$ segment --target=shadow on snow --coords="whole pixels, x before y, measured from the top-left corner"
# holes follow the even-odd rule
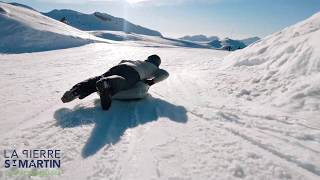
[[[171,120],[180,123],[187,123],[187,110],[182,106],[177,106],[161,99],[149,96],[141,101],[114,101],[109,111],[102,111],[100,104],[100,100],[96,99],[94,107],[89,107],[77,106],[72,109],[62,108],[55,112],[54,116],[57,121],[57,124],[63,128],[70,128],[90,124],[95,124],[90,136],[85,145],[82,151],[82,157],[86,158],[87,157],[93,155],[103,147],[110,144],[116,144],[127,129],[136,127],[149,122],[158,120],[158,118],[163,117],[169,118]]]

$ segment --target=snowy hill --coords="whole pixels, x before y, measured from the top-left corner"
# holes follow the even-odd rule
[[[306,20],[267,37],[247,48],[241,51],[236,52],[225,58],[225,61],[229,68],[241,71],[251,71],[252,75],[243,80],[243,87],[246,87],[244,92],[254,100],[259,100],[265,103],[271,103],[279,107],[288,107],[293,108],[296,112],[302,109],[310,111],[320,111],[320,46],[318,41],[320,36],[320,13],[318,13]]]
[[[82,45],[96,41],[104,41],[104,40],[69,26],[63,23],[56,21],[28,8],[8,4],[0,2],[0,53],[11,53],[32,52],[66,48],[78,46]]]
[[[143,26],[136,25],[122,18],[115,17],[105,13],[96,12],[92,14],[87,14],[81,13],[76,11],[63,9],[64,10],[54,10],[47,13],[42,13],[45,15],[54,19],[59,20],[60,20],[65,17],[69,24],[70,25],[76,28],[87,31],[102,30],[120,31],[136,33],[137,34],[141,34],[153,36],[162,36],[161,33],[153,30],[142,27]]]
[[[198,42],[207,42],[217,40],[219,40],[219,37],[215,36],[212,36],[208,37],[204,35],[195,35],[191,36],[187,35],[188,36],[185,36],[178,39],[184,40]]]
[[[247,46],[248,46],[260,40],[260,38],[258,37],[250,37],[252,38],[241,39],[240,41],[242,42]]]
[[[208,43],[208,45],[216,49],[220,49],[233,51],[236,50],[245,48],[247,46],[244,43],[238,40],[228,39],[230,38],[224,38],[226,39],[218,40],[214,40]]]

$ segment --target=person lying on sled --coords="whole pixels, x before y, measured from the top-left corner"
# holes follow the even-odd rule
[[[168,72],[164,70],[159,68],[161,61],[160,57],[157,55],[151,55],[144,61],[123,60],[118,64],[110,69],[105,73],[100,76],[94,77],[81,82],[75,85],[68,91],[66,91],[61,99],[63,103],[69,102],[77,98],[82,99],[86,97],[95,92],[98,92],[101,101],[101,105],[104,110],[108,110],[112,103],[112,99],[125,100],[139,99],[144,98],[147,94],[149,87],[156,83],[165,80],[169,76]]]

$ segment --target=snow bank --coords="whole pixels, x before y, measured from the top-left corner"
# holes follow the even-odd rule
[[[239,73],[246,71],[252,73],[248,79],[243,79],[243,81],[251,93],[258,97],[263,94],[260,99],[271,102],[275,105],[280,106],[288,106],[295,109],[303,109],[312,111],[316,111],[320,110],[320,45],[318,42],[320,35],[320,13],[317,13],[308,19],[267,37],[262,40],[243,50],[233,53],[225,58],[224,61],[228,68],[235,70],[240,70]]]
[[[0,2],[0,53],[14,53],[31,52],[49,50],[66,48],[83,45],[100,39],[93,36],[89,34],[47,17],[35,11],[22,7],[12,5]]]

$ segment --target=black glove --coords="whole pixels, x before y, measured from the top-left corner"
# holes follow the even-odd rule
[[[144,83],[150,86],[153,86],[151,85],[155,84],[153,80],[151,80],[153,79],[149,80],[148,79],[144,81]]]

